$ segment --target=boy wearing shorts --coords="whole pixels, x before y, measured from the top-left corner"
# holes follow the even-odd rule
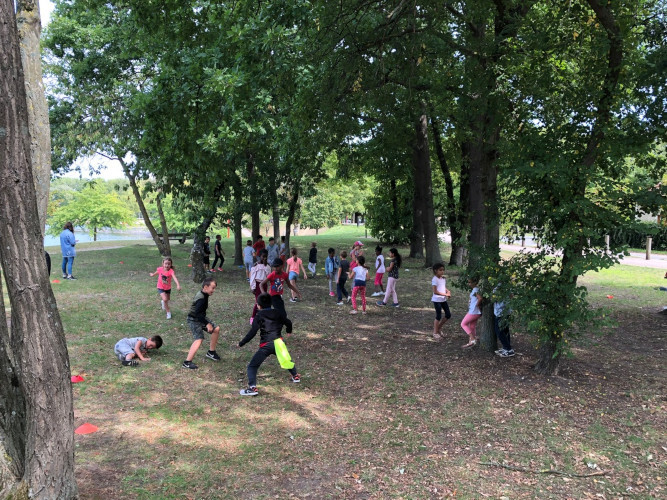
[[[432,300],[436,313],[436,317],[434,321],[434,325],[433,336],[436,341],[442,339],[442,328],[446,322],[451,318],[451,313],[447,301],[451,294],[446,286],[446,280],[444,277],[445,266],[441,263],[436,263],[432,268],[434,276],[432,279]],[[444,309],[445,317],[441,317]]]
[[[201,290],[195,296],[187,317],[187,322],[193,336],[193,342],[190,348],[186,359],[182,365],[183,368],[192,369],[198,369],[198,366],[192,361],[204,338],[204,332],[211,333],[210,348],[206,354],[206,357],[217,362],[221,359],[215,350],[218,341],[220,328],[214,323],[206,317],[206,313],[208,305],[208,299],[215,291],[217,284],[213,277],[206,277],[203,282]]]

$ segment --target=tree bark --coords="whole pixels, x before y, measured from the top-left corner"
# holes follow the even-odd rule
[[[274,192],[274,198],[272,210],[273,222],[273,236],[277,244],[280,244],[280,238],[281,234],[280,225],[280,216],[279,205],[277,196]]]
[[[243,265],[243,239],[242,230],[244,210],[243,211],[242,189],[240,179],[235,175],[234,185],[232,186],[234,199],[233,218],[232,222],[234,237],[234,265],[241,266]]]
[[[290,230],[295,218],[296,214],[299,204],[298,200],[300,195],[300,184],[297,180],[294,185],[289,202],[288,210],[288,214],[286,222],[285,243],[285,255],[288,256],[290,255]]]
[[[542,343],[539,347],[538,356],[538,360],[535,365],[534,370],[538,373],[544,375],[557,375],[560,367],[560,355],[557,350],[558,343],[558,339],[552,336],[547,340]]]
[[[38,0],[18,0],[17,5],[17,11],[16,15],[26,92],[26,97],[31,141],[30,145],[32,170],[34,179],[38,213],[40,225],[43,235],[45,231],[46,217],[49,195],[51,172],[51,151],[49,113],[42,76],[40,39],[41,33],[41,23],[39,5]]]
[[[421,103],[422,112],[415,126],[416,137],[413,152],[413,159],[415,175],[415,188],[416,194],[421,200],[422,209],[421,214],[425,248],[425,267],[430,267],[442,261],[439,245],[438,234],[434,211],[432,185],[432,175],[428,137],[428,120],[426,112],[426,103]]]
[[[157,193],[156,200],[156,205],[160,222],[162,234],[166,236],[163,241],[163,256],[171,256],[171,245],[168,237],[169,231],[165,216],[162,204],[162,193]]]
[[[171,255],[168,234],[163,229],[163,240],[160,239],[156,230],[153,225],[144,203],[136,181],[136,172],[133,172],[124,160],[118,154],[116,158],[121,165],[125,176],[128,180],[132,191],[138,206],[143,217],[144,223],[149,231],[153,240],[162,256],[167,256]]]
[[[13,0],[0,0],[0,139],[0,263],[4,272],[11,309],[11,331],[9,335],[4,316],[1,322],[0,384],[13,387],[2,389],[0,424],[5,439],[0,447],[4,462],[17,461],[10,467],[14,477],[0,487],[11,494],[40,499],[76,498],[77,489],[74,473],[74,420],[68,355],[62,325],[47,273],[42,244],[43,238],[37,205],[35,181],[31,166],[29,120],[26,104],[26,95]],[[22,424],[13,421],[21,415]]]
[[[206,233],[211,224],[215,214],[215,210],[213,210],[213,214],[204,217],[202,221],[195,230],[193,236],[193,246],[190,254],[191,270],[191,274],[193,282],[201,284],[206,276],[206,273],[203,261],[203,246]]]
[[[420,259],[424,256],[423,251],[424,243],[422,221],[422,201],[417,192],[416,186],[415,185],[413,196],[413,208],[412,212],[413,220],[412,228],[410,234],[410,250],[409,257],[412,258]]]

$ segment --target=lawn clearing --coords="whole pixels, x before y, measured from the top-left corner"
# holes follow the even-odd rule
[[[446,339],[438,343],[430,339],[434,315],[430,300],[431,270],[419,269],[419,263],[406,259],[398,285],[401,308],[378,308],[370,296],[368,315],[349,316],[349,306],[335,306],[324,276],[299,282],[305,301],[286,306],[296,332],[285,340],[304,382],[295,385],[272,357],[259,369],[259,397],[239,397],[238,390],[245,385],[245,367],[258,346],[255,340],[240,350],[235,347],[247,330],[253,300],[243,271],[232,265],[232,241],[223,239],[227,262],[209,306],[209,316],[221,326],[220,363],[204,359],[206,341],[194,359],[201,368],[193,372],[179,368],[192,341],[184,317],[198,287],[189,279],[188,246],[173,245],[175,271],[184,290],[172,293],[173,320],[165,320],[155,288],[157,279],[147,276],[161,263],[156,249],[146,242],[77,254],[73,268],[78,280],[53,285],[67,336],[73,374],[82,374],[87,381],[74,385],[76,427],[87,421],[99,427],[98,433],[76,436],[76,471],[82,498],[449,498],[573,498],[662,497],[666,474],[664,346],[667,318],[655,313],[667,300],[667,293],[654,290],[662,281],[661,271],[621,267],[583,278],[594,304],[608,307],[619,326],[591,332],[574,346],[575,357],[564,361],[561,377],[542,378],[531,371],[537,355],[528,339],[519,333],[512,338],[519,356],[504,360],[478,350],[462,351],[465,335],[459,325],[467,306],[467,293],[454,288],[450,304],[454,318],[445,326]],[[121,367],[113,355],[113,344],[122,337],[161,334],[166,344],[148,362],[136,368]],[[347,227],[319,235],[293,238],[303,259],[312,241],[318,241],[320,273],[328,245],[342,250],[364,235],[363,228]],[[543,471],[553,470],[592,477],[577,477]],[[59,277],[57,253],[52,278]],[[370,256],[375,243],[364,239]],[[448,280],[458,271],[447,269]]]

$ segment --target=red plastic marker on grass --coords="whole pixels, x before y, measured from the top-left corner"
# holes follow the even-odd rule
[[[609,299],[613,299],[615,297],[612,295],[607,295],[606,297]]]
[[[60,283],[60,280],[56,279],[55,279],[51,281],[53,282],[52,283],[56,284]]]
[[[122,261],[118,262],[121,264],[124,264],[124,262]]]
[[[85,423],[74,430],[75,434],[88,434],[93,433],[98,431],[98,427],[92,424],[88,423]]]
[[[72,383],[76,383],[83,382],[85,379],[83,377],[79,375],[74,375],[76,376],[71,376],[71,381]]]

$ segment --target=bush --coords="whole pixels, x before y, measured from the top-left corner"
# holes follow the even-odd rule
[[[655,223],[645,222],[641,222],[629,227],[621,227],[615,228],[609,231],[611,246],[619,246],[626,245],[632,248],[646,248],[646,236],[652,236],[652,248],[655,250],[667,250],[667,226],[660,226]]]

